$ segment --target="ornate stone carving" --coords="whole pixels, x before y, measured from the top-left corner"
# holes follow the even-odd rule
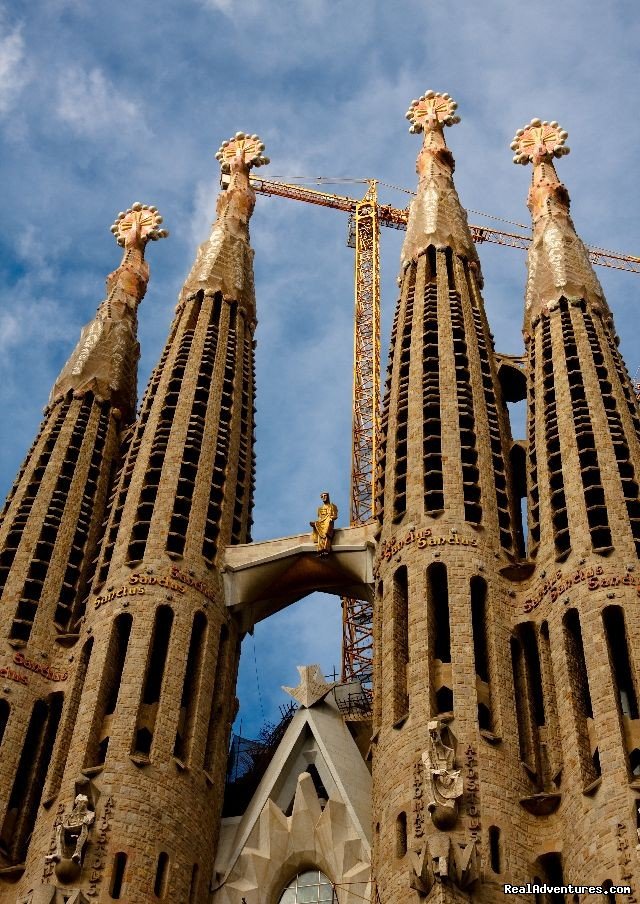
[[[412,203],[402,255],[403,266],[406,266],[430,245],[440,248],[450,247],[459,255],[467,260],[481,283],[480,264],[468,224],[466,213],[460,203],[452,178],[455,167],[454,158],[446,144],[443,132],[445,126],[451,126],[461,120],[455,112],[457,104],[449,95],[428,91],[418,99],[413,100],[406,115],[411,122],[410,133],[424,133],[423,145],[417,160],[416,170],[420,178],[416,197]]]
[[[472,840],[463,847],[453,844],[449,835],[439,834],[430,837],[420,852],[409,851],[411,868],[408,885],[422,896],[427,896],[436,882],[449,882],[464,890],[469,889],[480,877],[476,842]]]
[[[517,164],[533,163],[533,175],[527,203],[532,215],[533,235],[528,257],[528,276],[525,297],[525,330],[530,328],[534,319],[541,313],[552,310],[560,298],[583,299],[604,310],[610,316],[603,292],[589,259],[587,250],[578,236],[569,213],[570,201],[567,188],[560,182],[552,160],[570,153],[565,143],[568,135],[557,123],[533,119],[528,125],[516,132],[511,148],[516,153],[512,161]]]
[[[300,675],[300,684],[296,687],[282,686],[283,690],[294,698],[302,707],[309,708],[325,698],[330,691],[339,684],[339,682],[327,683],[324,678],[320,665],[309,665],[296,667]]]
[[[329,493],[323,492],[321,496],[323,504],[317,509],[317,520],[309,523],[312,528],[312,539],[317,545],[318,553],[323,556],[328,555],[331,550],[331,546],[334,533],[334,525],[338,515],[338,510],[335,504],[331,503]]]
[[[169,234],[159,226],[163,221],[156,208],[136,202],[126,211],[120,212],[111,228],[118,244],[125,249],[121,265],[106,278],[107,296],[98,309],[95,318],[83,328],[78,344],[59,376],[52,390],[50,404],[72,392],[77,396],[92,391],[98,399],[110,399],[121,409],[131,413],[135,412],[137,381],[136,367],[139,356],[139,348],[136,336],[137,326],[137,308],[145,294],[149,277],[149,267],[144,258],[144,250],[149,240],[157,240]]]
[[[56,876],[63,882],[73,881],[79,875],[83,860],[85,847],[88,840],[91,827],[95,820],[95,812],[89,806],[89,798],[84,794],[78,794],[75,799],[72,812],[58,822],[55,833],[55,850],[46,857],[46,861],[56,863]]]
[[[458,803],[463,793],[463,780],[460,769],[455,769],[455,740],[448,727],[440,720],[433,720],[428,724],[429,736],[429,745],[422,755],[427,808],[436,827],[442,829],[449,828],[455,824],[458,812]]]

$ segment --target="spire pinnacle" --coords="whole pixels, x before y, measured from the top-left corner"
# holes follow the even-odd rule
[[[220,163],[222,174],[228,178],[222,182],[222,190],[217,200],[216,209],[217,218],[213,225],[211,235],[199,248],[195,262],[179,296],[181,301],[194,297],[200,290],[211,297],[220,291],[225,299],[240,302],[243,309],[254,309],[255,303],[253,286],[252,251],[249,245],[249,221],[255,206],[256,196],[250,181],[250,169],[270,163],[269,158],[264,155],[265,146],[258,135],[238,132],[230,139],[223,141],[215,156]]]
[[[440,129],[444,126],[450,126],[460,122],[460,117],[455,114],[458,104],[446,93],[439,93],[429,90],[419,98],[412,101],[405,117],[411,122],[409,132],[416,133]]]
[[[130,208],[119,213],[110,229],[114,236],[118,245],[125,248],[135,248],[142,251],[149,240],[157,240],[169,236],[168,231],[159,227],[163,220],[156,207],[147,205],[136,201]]]
[[[135,412],[137,376],[136,369],[139,353],[137,338],[137,307],[145,294],[149,277],[149,267],[144,258],[144,250],[148,241],[167,237],[168,231],[160,227],[163,219],[156,208],[136,201],[130,208],[119,213],[111,229],[117,243],[124,248],[123,262],[106,278],[107,297],[100,305],[94,319],[83,328],[78,344],[58,377],[51,394],[50,403],[66,396],[70,391],[79,396],[91,391],[98,399],[109,400],[129,418]]]
[[[533,167],[532,180],[527,201],[533,223],[533,235],[528,257],[528,274],[525,298],[525,331],[545,312],[553,307],[561,297],[594,302],[601,309],[606,306],[603,292],[589,259],[587,250],[576,233],[570,214],[570,200],[568,191],[558,178],[553,160],[569,154],[569,147],[565,144],[569,134],[556,122],[534,118],[525,126],[517,131],[510,147],[514,152],[513,163],[525,165],[532,162]]]
[[[450,247],[460,256],[467,259],[478,274],[481,283],[479,262],[465,212],[460,203],[452,178],[456,164],[444,138],[444,128],[458,123],[460,119],[456,112],[458,104],[446,93],[440,93],[430,90],[411,102],[405,117],[410,121],[410,133],[424,133],[423,143],[417,159],[416,170],[419,177],[417,196],[412,203],[407,228],[407,233],[402,253],[402,262],[405,267],[430,245],[440,249]]]
[[[254,166],[258,167],[270,163],[269,158],[263,155],[265,148],[257,134],[247,135],[242,132],[237,132],[233,138],[223,141],[215,156],[221,165],[221,169],[224,174],[231,174],[233,166],[245,168],[249,171]]]

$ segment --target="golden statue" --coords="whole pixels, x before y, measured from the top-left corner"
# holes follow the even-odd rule
[[[320,495],[323,503],[318,509],[316,521],[310,523],[312,530],[312,539],[317,545],[317,550],[320,555],[324,556],[328,555],[331,550],[331,546],[334,533],[334,523],[338,515],[338,510],[336,505],[331,503],[329,493],[324,492]]]

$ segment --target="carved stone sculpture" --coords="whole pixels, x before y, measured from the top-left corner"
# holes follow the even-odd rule
[[[455,769],[455,742],[448,727],[439,720],[429,721],[429,745],[422,755],[427,808],[436,827],[442,829],[452,827],[457,820],[458,802],[463,793],[463,780],[460,769]]]
[[[335,504],[331,503],[329,493],[324,492],[320,495],[323,503],[317,510],[317,521],[309,522],[312,529],[312,537],[317,546],[318,553],[322,556],[328,555],[331,550],[331,546],[334,533],[334,524],[338,514],[338,510]]]
[[[78,794],[75,799],[73,808],[70,814],[65,817],[57,827],[55,841],[56,847],[54,852],[46,857],[46,862],[57,862],[56,874],[62,881],[73,880],[78,873],[82,862],[84,850],[89,835],[89,831],[95,819],[95,812],[89,808],[89,798],[83,794]]]

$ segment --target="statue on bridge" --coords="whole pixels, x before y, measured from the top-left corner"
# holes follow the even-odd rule
[[[317,510],[317,521],[309,522],[312,529],[312,539],[317,545],[317,550],[319,555],[324,556],[328,555],[331,550],[332,541],[334,534],[334,523],[338,515],[338,510],[336,505],[331,503],[329,493],[324,492],[320,495],[323,503]]]

